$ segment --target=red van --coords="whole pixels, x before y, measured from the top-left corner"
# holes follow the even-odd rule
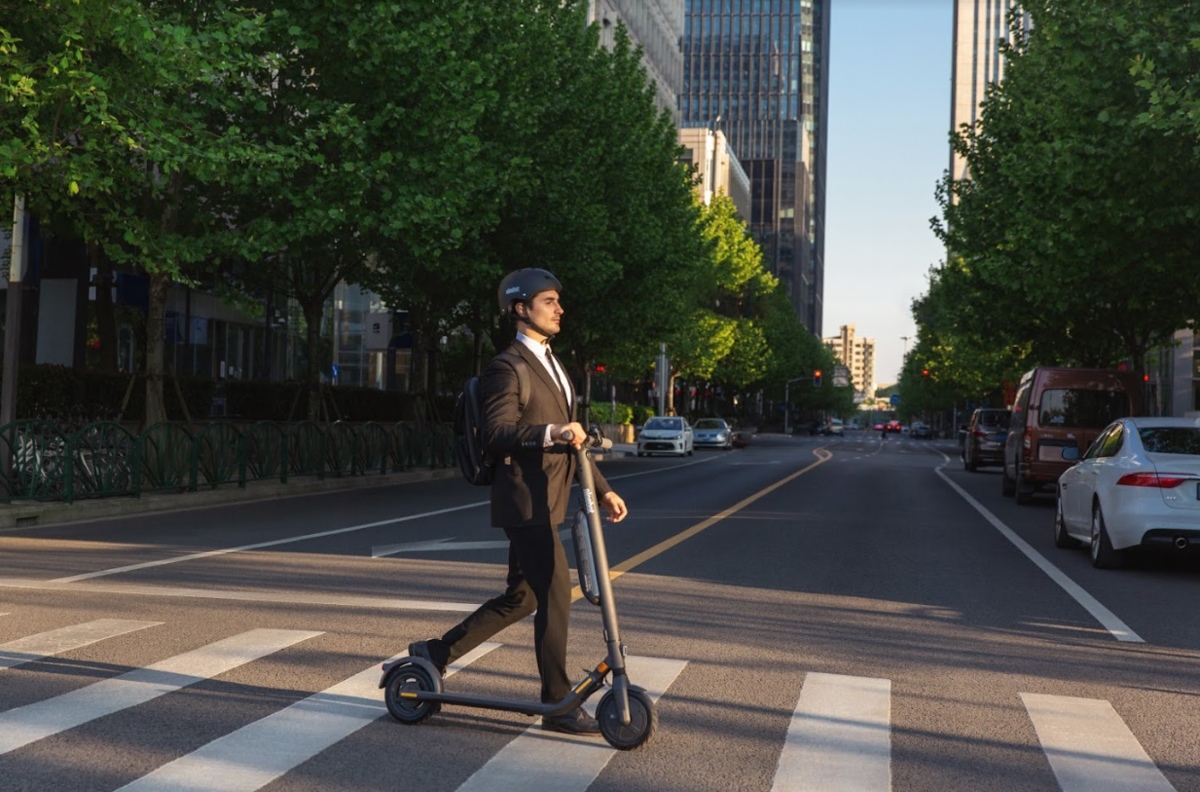
[[[1028,372],[1022,377],[1015,395],[1009,431],[1005,444],[1002,483],[1003,495],[1014,495],[1017,503],[1028,503],[1036,490],[1055,488],[1058,479],[1090,445],[1104,427],[1117,418],[1142,414],[1142,384],[1133,373],[1110,370],[1039,367]],[[1077,449],[1065,456],[1065,449]]]

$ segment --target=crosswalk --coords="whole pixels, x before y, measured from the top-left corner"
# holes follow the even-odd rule
[[[381,664],[375,663],[353,675],[178,756],[120,787],[121,792],[253,792],[286,777],[307,761],[354,738],[365,727],[388,716],[378,686]],[[892,680],[812,671],[804,674],[785,734],[780,736],[770,792],[890,792],[893,783]],[[69,740],[74,728],[172,694],[317,638],[322,632],[255,627],[73,690],[0,712],[0,777],[6,774],[4,759],[53,736]],[[1173,788],[1109,701],[1022,691],[1019,697],[1058,788],[1065,792],[1173,792]],[[499,748],[458,786],[458,792],[586,792],[619,754],[601,740],[545,732],[535,723]],[[163,622],[98,619],[27,636],[0,645],[0,670],[15,669],[101,642],[131,641],[165,626]],[[656,700],[667,696],[690,664],[679,658],[629,657],[630,677]],[[486,642],[447,669],[447,677],[465,672],[502,645]],[[412,733],[397,725],[395,741]]]

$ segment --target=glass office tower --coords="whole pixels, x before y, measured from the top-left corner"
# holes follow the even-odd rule
[[[681,125],[685,127],[709,126],[723,131],[749,176],[752,193],[751,231],[762,247],[766,261],[788,291],[803,324],[820,337],[823,311],[823,258],[829,26],[829,0],[686,0],[683,43],[684,85],[680,97]]]

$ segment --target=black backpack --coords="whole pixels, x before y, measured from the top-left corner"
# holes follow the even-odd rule
[[[483,437],[480,377],[474,376],[465,383],[456,401],[453,423],[454,436],[454,451],[462,474],[468,483],[479,486],[491,485],[494,475],[494,462],[484,451]],[[517,355],[502,353],[499,357],[503,357],[515,370],[518,380],[519,416],[528,404],[530,392],[527,365],[524,360]]]

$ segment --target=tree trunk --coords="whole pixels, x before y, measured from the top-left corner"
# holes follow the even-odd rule
[[[149,295],[145,331],[146,356],[145,361],[145,405],[144,428],[167,419],[165,407],[163,382],[165,341],[165,310],[166,298],[171,282],[171,276],[161,272],[150,273]]]
[[[472,375],[477,376],[482,373],[483,365],[482,355],[483,351],[483,333],[477,329],[473,334]]]
[[[321,396],[320,381],[322,368],[325,362],[322,352],[321,335],[321,325],[324,303],[320,302],[306,302],[302,307],[306,321],[307,359],[306,386],[308,401],[307,419],[317,423],[320,419]]]
[[[91,262],[97,273],[95,282],[96,294],[96,313],[99,342],[100,370],[107,373],[116,373],[118,369],[117,333],[112,295],[113,275],[111,263],[98,244],[89,242],[89,251]]]

